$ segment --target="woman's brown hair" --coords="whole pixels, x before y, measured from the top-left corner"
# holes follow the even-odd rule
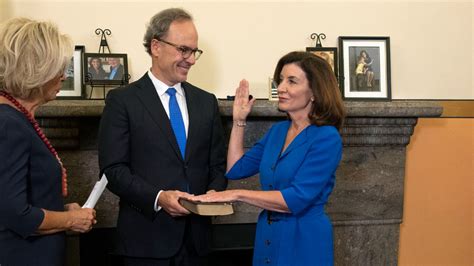
[[[323,59],[309,52],[303,52],[295,51],[287,54],[280,59],[275,69],[274,76],[274,81],[278,84],[281,82],[280,77],[281,72],[284,66],[288,64],[294,64],[300,67],[305,73],[309,85],[314,97],[313,105],[309,114],[309,118],[311,123],[318,126],[325,125],[332,125],[341,130],[346,113],[345,108],[338,85],[336,77],[330,65]]]

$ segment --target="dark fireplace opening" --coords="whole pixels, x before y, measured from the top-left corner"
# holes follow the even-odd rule
[[[212,226],[212,251],[209,256],[209,266],[219,266],[223,265],[230,266],[252,266],[253,246],[256,224],[218,224]],[[115,236],[115,228],[97,228],[86,234],[80,236],[79,244],[80,256],[80,265],[84,265],[119,266],[123,265],[121,257],[114,255],[114,249],[113,245]]]

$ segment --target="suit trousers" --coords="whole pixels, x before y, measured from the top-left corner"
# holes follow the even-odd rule
[[[129,257],[123,256],[124,266],[208,266],[208,260],[207,256],[199,256],[195,248],[193,239],[191,231],[190,221],[189,217],[186,222],[184,237],[181,248],[180,248],[175,256],[169,258],[161,259],[149,258]]]

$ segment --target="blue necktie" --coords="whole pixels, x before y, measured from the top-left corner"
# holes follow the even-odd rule
[[[169,96],[169,110],[170,122],[180,150],[183,160],[185,156],[186,136],[184,123],[180,109],[176,99],[176,90],[173,88],[169,88],[166,92]]]
[[[116,74],[118,67],[114,68],[112,68],[110,73],[109,76],[109,80],[113,80]]]

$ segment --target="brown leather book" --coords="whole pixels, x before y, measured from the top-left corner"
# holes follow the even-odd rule
[[[231,203],[213,202],[207,203],[209,202],[196,202],[187,200],[182,198],[183,199],[179,199],[179,203],[185,208],[191,212],[199,215],[206,216],[216,216],[229,215],[234,213],[233,208]]]

